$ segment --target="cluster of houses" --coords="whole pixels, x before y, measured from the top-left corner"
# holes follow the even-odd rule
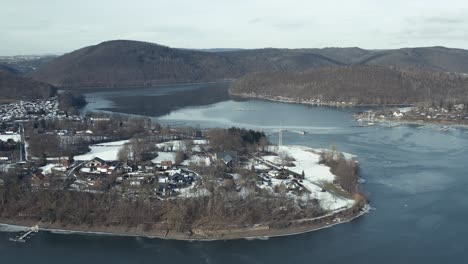
[[[183,166],[175,166],[172,161],[166,160],[152,166],[130,166],[127,164],[122,164],[117,161],[106,161],[97,157],[89,161],[81,164],[76,174],[76,180],[69,186],[74,189],[88,191],[96,191],[109,186],[103,186],[108,182],[114,187],[120,188],[124,185],[130,189],[137,190],[143,186],[150,186],[157,195],[162,196],[176,196],[178,189],[190,187],[199,177],[196,173],[189,170]]]
[[[76,116],[68,115],[64,112],[59,109],[59,103],[57,98],[51,98],[47,100],[40,99],[31,101],[21,101],[8,104],[4,104],[0,105],[0,121],[20,121],[31,120],[36,118],[53,119],[67,119],[79,121],[81,118],[80,116]]]
[[[419,107],[409,107],[400,109],[375,111],[371,112],[372,117],[372,121],[399,120],[415,121],[420,120],[437,122],[438,121],[459,123],[463,123],[468,122],[468,113],[464,104],[456,104],[449,108],[441,107],[431,107],[427,108]],[[369,112],[365,112],[356,115],[355,118],[358,120],[369,120]]]
[[[431,120],[431,119],[435,120],[454,121],[462,121],[460,120],[468,121],[468,114],[465,110],[465,104],[457,104],[449,108],[439,107],[432,107],[423,109],[421,108],[416,108],[404,114],[407,117],[421,118]]]

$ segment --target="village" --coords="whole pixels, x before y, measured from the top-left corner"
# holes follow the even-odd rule
[[[308,148],[282,146],[279,151],[277,146],[268,146],[269,150],[262,154],[241,156],[235,151],[212,151],[206,139],[186,139],[169,141],[157,144],[158,156],[145,164],[138,165],[120,161],[119,156],[127,144],[132,143],[128,140],[104,143],[91,146],[91,151],[83,155],[75,156],[73,163],[66,159],[50,161],[47,165],[31,169],[31,189],[52,188],[61,188],[76,191],[97,193],[102,192],[114,191],[128,197],[144,195],[148,197],[162,199],[180,197],[186,198],[202,196],[210,194],[208,183],[215,184],[228,188],[234,188],[242,195],[246,195],[254,189],[260,189],[273,193],[281,193],[307,201],[313,199],[320,201],[321,205],[328,210],[338,210],[351,206],[354,202],[349,195],[337,195],[327,191],[322,187],[335,183],[334,176],[328,167],[320,163],[320,153]],[[207,167],[217,167],[216,176],[203,174]],[[333,189],[341,189],[338,185]],[[182,154],[183,160],[179,159]]]
[[[220,150],[212,145],[215,135],[207,131],[186,131],[182,129],[166,129],[160,128],[159,132],[146,128],[144,138],[137,137],[123,140],[109,141],[112,137],[104,137],[102,142],[87,145],[87,153],[67,156],[33,156],[30,148],[35,144],[20,133],[18,123],[10,123],[14,127],[1,137],[11,143],[16,142],[19,147],[23,146],[24,151],[20,151],[24,157],[6,158],[0,161],[0,170],[5,176],[0,177],[0,184],[19,171],[30,185],[31,190],[54,189],[96,193],[115,192],[125,197],[137,197],[142,195],[158,199],[172,199],[176,197],[197,197],[209,195],[212,184],[235,190],[241,195],[260,190],[297,198],[302,201],[317,200],[328,210],[336,210],[353,205],[351,197],[340,192],[332,193],[326,190],[332,184],[335,191],[341,189],[330,169],[320,162],[322,151],[299,147],[281,146],[273,145],[262,139],[262,143],[257,142],[254,148],[246,152],[238,148]],[[59,138],[59,142],[72,138],[95,137],[92,131],[72,131],[64,129],[56,129],[51,132],[52,136]],[[107,122],[111,120],[107,117],[86,117],[81,121]],[[257,132],[238,130],[247,135],[257,135]]]
[[[0,120],[4,122],[22,121],[26,121],[36,119],[65,119],[74,120],[78,121],[82,119],[79,115],[70,115],[64,111],[59,109],[59,102],[57,97],[46,99],[39,99],[31,101],[22,101],[6,104],[0,104]]]
[[[86,221],[89,225],[107,217],[110,224],[116,226],[147,225],[149,230],[162,230],[164,237],[171,231],[195,231],[192,218],[207,226],[223,227],[223,217],[229,215],[245,215],[236,220],[231,227],[250,228],[260,223],[261,228],[280,228],[284,225],[300,225],[307,223],[329,224],[341,221],[339,216],[347,218],[360,213],[365,201],[358,188],[358,163],[353,155],[332,150],[314,149],[309,147],[283,145],[281,135],[277,144],[270,141],[264,132],[232,127],[227,129],[216,128],[204,129],[160,124],[148,118],[104,113],[88,113],[78,118],[68,118],[55,110],[54,101],[35,105],[42,115],[23,115],[13,111],[10,120],[0,123],[0,189],[11,189],[10,195],[20,191],[26,197],[39,197],[39,202],[51,195],[60,200],[59,206],[66,208],[82,208],[91,200],[95,207],[91,215],[79,210],[67,211],[60,210],[39,212],[35,209],[18,215],[19,205],[7,208],[20,219],[46,219],[53,222],[68,219],[72,222]],[[279,220],[269,219],[266,214],[255,213],[267,208],[278,216]],[[224,211],[218,216],[202,214],[203,210]],[[255,210],[242,210],[246,203],[251,204]],[[70,197],[80,197],[85,201],[72,201]],[[100,219],[96,213],[108,210]],[[52,209],[55,203],[42,204]],[[105,201],[114,204],[107,206],[101,205]],[[23,101],[22,106],[34,104]],[[113,207],[125,209],[114,211]],[[51,112],[42,111],[42,107]]]
[[[361,123],[367,123],[364,125],[372,125],[377,122],[395,121],[399,122],[430,123],[452,125],[459,125],[468,124],[468,116],[467,107],[463,104],[455,104],[448,107],[440,107],[436,106],[428,107],[404,107],[387,109],[377,110],[372,110],[359,113],[355,115],[355,119]]]
[[[187,232],[182,236],[210,237],[209,230],[225,228],[224,217],[239,215],[228,227],[241,230],[276,228],[280,230],[289,225],[328,225],[362,214],[367,200],[359,192],[358,163],[354,156],[335,150],[314,149],[309,147],[282,145],[282,132],[277,143],[270,142],[265,132],[233,127],[203,129],[180,125],[161,124],[147,117],[100,112],[83,114],[79,117],[72,114],[73,109],[61,110],[61,99],[30,102],[24,101],[14,105],[15,110],[4,108],[10,117],[0,123],[0,190],[8,196],[20,195],[25,202],[16,203],[4,210],[22,221],[39,220],[59,225],[85,222],[89,226],[101,224],[117,227],[134,227],[152,230],[165,237],[171,232]],[[273,211],[274,218],[270,219],[262,210]],[[32,209],[22,212],[21,206],[25,204]],[[88,213],[78,208],[88,208]],[[33,205],[40,202],[40,208]]]

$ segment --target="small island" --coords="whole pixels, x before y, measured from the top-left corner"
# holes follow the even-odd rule
[[[8,157],[0,166],[3,171],[0,175],[0,223],[27,226],[38,226],[43,230],[157,237],[169,239],[200,240],[230,239],[281,236],[307,232],[352,220],[368,211],[367,200],[359,188],[359,163],[354,155],[338,152],[334,146],[331,150],[315,149],[303,146],[273,145],[263,132],[238,128],[201,130],[188,127],[172,128],[155,123],[148,119],[111,114],[95,113],[83,117],[67,113],[58,106],[63,100],[49,99],[43,102],[20,102],[19,108],[26,106],[42,108],[21,117],[21,122],[5,121],[1,139],[4,155]]]

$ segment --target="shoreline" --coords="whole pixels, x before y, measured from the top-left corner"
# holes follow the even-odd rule
[[[301,99],[295,99],[287,97],[281,96],[274,96],[262,95],[243,93],[235,93],[229,90],[229,95],[243,98],[247,98],[263,100],[275,102],[285,103],[298,104],[310,106],[315,106],[338,107],[344,108],[353,107],[407,107],[412,106],[409,104],[388,104],[384,105],[374,104],[358,104],[350,102],[323,102],[305,101]]]
[[[132,85],[126,85],[110,87],[108,86],[94,86],[96,87],[88,86],[58,87],[57,90],[63,92],[67,91],[82,92],[80,93],[93,92],[120,91],[130,89],[151,89],[165,87],[172,87],[183,86],[192,84],[196,85],[213,84],[226,84],[231,83],[235,80],[229,79],[224,80],[212,81],[190,82],[185,82],[169,83],[165,84],[165,83],[150,85],[146,85],[142,84],[140,85],[136,84]]]
[[[303,101],[299,99],[295,99],[279,96],[264,96],[260,95],[243,93],[239,94],[229,91],[230,95],[235,96],[242,98],[249,98],[262,100],[275,102],[297,104],[309,106],[324,107],[335,107],[339,108],[360,107],[401,107],[405,106],[407,107],[412,105],[406,104],[388,104],[384,105],[372,104],[356,104],[348,102],[338,102],[332,103]],[[401,124],[428,125],[426,124],[445,126],[454,126],[464,128],[468,128],[468,123],[458,123],[458,122],[439,120],[441,121],[433,120],[407,120],[403,119],[399,120],[390,119],[388,120],[376,120],[377,123],[394,123]]]
[[[442,126],[451,126],[461,128],[467,128],[468,130],[468,124],[466,123],[459,123],[447,121],[435,121],[415,120],[403,120],[405,119],[398,120],[390,119],[388,120],[376,120],[376,123],[380,123],[380,124],[384,123],[388,123],[404,125],[418,125],[423,126],[427,125]]]
[[[345,217],[336,217],[341,213],[356,209],[356,205],[333,213],[310,219],[299,219],[293,221],[298,221],[313,222],[306,224],[300,224],[285,228],[271,228],[265,229],[260,226],[257,230],[255,227],[239,228],[233,232],[223,232],[219,230],[198,230],[205,235],[190,234],[179,232],[172,232],[165,230],[154,230],[147,232],[137,228],[125,228],[119,227],[120,231],[107,227],[94,227],[86,229],[75,226],[70,226],[58,224],[50,224],[45,227],[40,227],[47,223],[39,223],[40,231],[43,231],[60,234],[79,234],[105,236],[132,237],[155,238],[167,240],[192,241],[212,241],[233,240],[242,239],[251,240],[260,239],[258,240],[280,237],[298,235],[312,232],[350,222],[368,213],[371,208],[367,202],[363,207],[359,208],[357,212]],[[18,230],[25,230],[38,223],[31,220],[16,221],[0,218],[0,226],[10,227]],[[318,220],[325,220],[325,223],[313,223]],[[14,231],[0,231],[1,232],[16,232]]]

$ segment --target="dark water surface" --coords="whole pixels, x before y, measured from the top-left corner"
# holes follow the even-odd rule
[[[187,124],[209,127],[215,126],[226,127],[233,125],[263,130],[267,133],[272,133],[280,127],[288,130],[283,139],[286,144],[298,144],[321,148],[336,144],[338,149],[358,155],[362,170],[362,176],[366,181],[362,188],[370,197],[375,210],[351,222],[318,231],[300,235],[249,241],[245,240],[206,242],[189,242],[129,237],[114,237],[72,234],[66,235],[43,232],[24,245],[7,241],[12,233],[0,232],[0,263],[199,263],[424,263],[468,263],[468,229],[466,225],[468,214],[468,131],[464,129],[453,129],[443,133],[438,126],[400,126],[396,127],[376,126],[365,128],[353,127],[352,114],[356,109],[340,109],[312,107],[255,100],[234,101],[215,85],[189,85],[185,87],[178,87],[174,93],[168,89],[156,90],[122,91],[118,93],[90,93],[87,97],[95,101],[88,106],[88,110],[103,108],[119,112],[154,116],[164,123]],[[299,131],[307,131],[307,135],[299,135]],[[273,133],[270,140],[277,141]],[[145,107],[139,106],[143,100]]]

